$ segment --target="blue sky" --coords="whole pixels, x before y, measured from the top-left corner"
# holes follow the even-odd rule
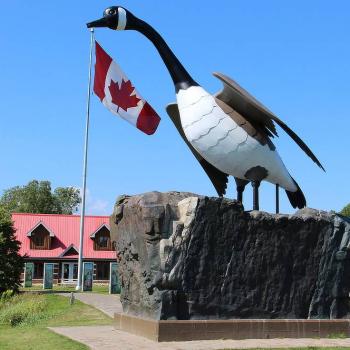
[[[0,3],[1,30],[0,35],[1,52],[0,59],[0,190],[26,183],[32,179],[50,180],[53,186],[82,186],[82,163],[89,43],[89,33],[85,26],[86,22],[99,18],[106,7],[117,4],[126,7],[139,17],[147,21],[159,31],[195,79],[212,94],[221,89],[220,82],[210,74],[214,71],[220,71],[236,80],[274,112],[303,138],[322,162],[328,172],[323,173],[293,142],[281,129],[276,144],[280,154],[290,172],[304,191],[310,207],[328,210],[339,210],[350,201],[349,174],[350,91],[349,2],[345,1],[264,1],[229,0],[223,1],[139,1],[133,0],[116,3],[108,1],[24,1],[14,0]],[[95,96],[92,97],[88,183],[88,214],[110,214],[117,195],[139,193],[152,190],[166,191],[170,190],[189,191],[210,196],[215,195],[214,189],[166,115],[165,106],[175,100],[174,88],[167,72],[155,49],[146,39],[136,32],[115,32],[105,29],[96,30],[96,38],[110,55],[116,60],[141,93],[161,115],[162,121],[155,136],[147,136],[107,111]],[[261,188],[261,210],[274,211],[274,186],[265,182]],[[284,212],[293,212],[283,192],[280,209]],[[250,187],[245,196],[245,209],[251,209],[252,203]],[[235,181],[231,181],[227,196],[235,198]]]

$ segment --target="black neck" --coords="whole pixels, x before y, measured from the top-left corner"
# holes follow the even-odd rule
[[[158,51],[168,70],[174,83],[176,91],[177,92],[181,89],[185,90],[191,86],[199,86],[197,84],[186,70],[178,59],[158,32],[147,23],[139,19],[134,18],[132,27],[129,28],[138,31],[147,37],[154,45]]]

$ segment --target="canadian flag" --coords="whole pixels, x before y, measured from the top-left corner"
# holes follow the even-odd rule
[[[119,66],[102,48],[96,41],[96,57],[94,83],[94,91],[104,105],[114,114],[118,115],[145,133],[149,135],[153,134],[156,130],[161,119],[154,110],[141,96],[130,81],[123,72]]]

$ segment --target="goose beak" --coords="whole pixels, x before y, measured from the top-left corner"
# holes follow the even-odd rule
[[[101,19],[97,20],[87,23],[87,28],[103,27],[107,27],[108,25],[108,23],[106,17],[102,17]]]

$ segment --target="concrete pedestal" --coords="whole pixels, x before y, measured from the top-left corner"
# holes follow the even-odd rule
[[[114,317],[114,325],[116,329],[144,337],[157,342],[180,341],[205,340],[232,339],[240,340],[243,339],[261,339],[284,338],[326,338],[332,336],[339,336],[350,337],[350,320],[330,320],[280,319],[276,320],[266,319],[253,319],[213,320],[155,320],[142,318],[129,315],[116,313]]]

